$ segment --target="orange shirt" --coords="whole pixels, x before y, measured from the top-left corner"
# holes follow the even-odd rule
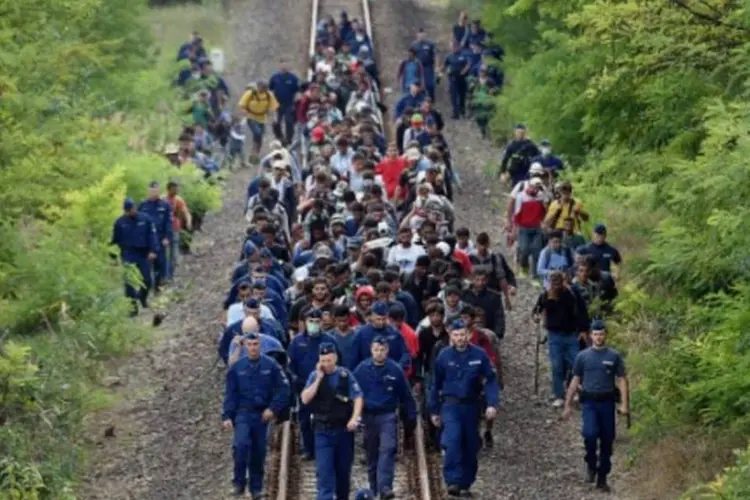
[[[385,158],[375,167],[376,174],[381,176],[386,189],[387,195],[389,199],[392,199],[398,186],[401,175],[408,165],[408,161],[403,158]]]
[[[185,216],[187,212],[187,206],[185,202],[178,194],[174,196],[167,196],[166,201],[170,204],[172,211],[172,219],[173,231],[177,232],[182,230],[182,221]]]

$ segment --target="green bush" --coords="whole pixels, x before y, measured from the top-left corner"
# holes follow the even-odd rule
[[[504,66],[508,83],[499,99],[495,128],[499,136],[507,135],[509,124],[524,121],[534,137],[550,137],[557,151],[573,166],[576,197],[581,198],[597,221],[607,222],[614,245],[619,246],[628,264],[622,274],[614,340],[627,354],[634,381],[635,430],[642,446],[656,445],[668,436],[693,435],[726,437],[750,435],[750,260],[747,256],[750,185],[750,108],[747,104],[750,42],[746,36],[750,23],[739,4],[714,0],[663,3],[657,0],[594,1],[590,0],[538,2],[496,0],[484,2],[483,20],[508,53]],[[725,482],[747,471],[747,452],[737,467],[729,472]],[[748,483],[738,484],[722,498],[742,498]],[[696,480],[692,470],[683,470],[684,488]]]
[[[158,152],[178,134],[185,104],[170,86],[168,68],[160,68],[145,19],[145,1],[113,0],[28,0],[21,9],[5,9],[0,21],[4,76],[0,76],[0,162],[4,166],[0,171],[0,458],[0,499],[73,498],[84,455],[83,417],[111,402],[100,383],[103,361],[126,352],[148,340],[143,327],[125,319],[128,305],[123,296],[122,269],[109,258],[112,225],[121,212],[124,197],[144,198],[148,182],[178,180],[189,207],[201,213],[220,207],[220,189],[203,181],[203,174],[194,167],[173,168]]]

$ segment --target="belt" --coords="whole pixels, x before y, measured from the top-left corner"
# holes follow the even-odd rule
[[[450,396],[444,396],[441,401],[445,404],[479,404],[479,398],[461,398]]]
[[[582,401],[590,401],[603,402],[610,401],[614,402],[616,399],[616,394],[614,391],[610,392],[601,392],[599,393],[595,392],[581,391],[579,398]]]
[[[365,415],[375,416],[384,415],[396,412],[396,408],[383,408],[369,409],[365,408],[362,413]]]

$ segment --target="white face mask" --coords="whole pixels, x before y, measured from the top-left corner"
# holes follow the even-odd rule
[[[548,147],[542,147],[541,150],[542,155],[548,155],[551,153],[551,149]]]
[[[308,334],[312,336],[316,336],[320,334],[320,325],[319,323],[311,322],[307,321],[309,322],[306,322],[306,329]]]

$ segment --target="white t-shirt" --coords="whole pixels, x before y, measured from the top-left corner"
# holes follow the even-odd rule
[[[405,274],[413,272],[417,259],[421,256],[427,254],[421,245],[416,245],[412,244],[408,249],[399,244],[390,249],[387,259],[387,265],[398,265],[400,269],[400,273]]]
[[[246,316],[244,312],[244,304],[241,302],[237,302],[229,307],[227,314],[227,325],[230,325],[238,321],[244,320]],[[261,319],[274,320],[276,319],[269,307],[264,304],[260,304]]]

